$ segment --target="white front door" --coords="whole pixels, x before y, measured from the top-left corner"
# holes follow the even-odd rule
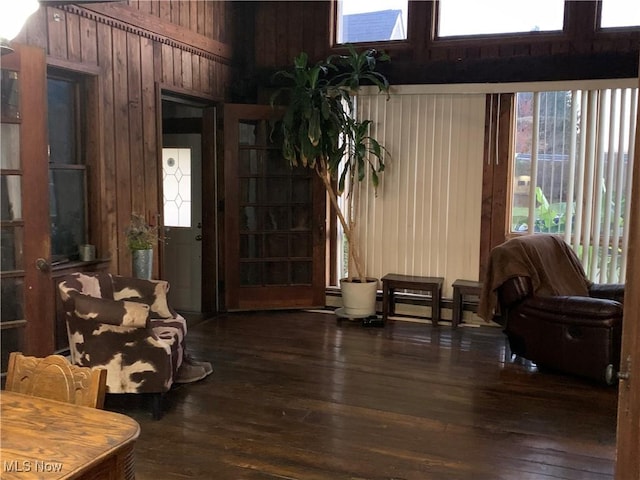
[[[202,307],[202,176],[202,140],[200,134],[164,134],[163,139],[163,156],[162,163],[165,242],[164,249],[164,277],[170,284],[169,298],[171,306],[179,311],[200,312]]]

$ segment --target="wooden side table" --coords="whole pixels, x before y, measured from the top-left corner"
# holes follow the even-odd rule
[[[383,321],[387,321],[388,316],[395,314],[395,298],[394,294],[396,289],[406,289],[430,292],[432,312],[431,318],[433,326],[437,326],[440,319],[440,305],[442,288],[444,277],[430,277],[414,276],[395,274],[388,274],[382,277],[383,303]]]
[[[482,286],[482,282],[458,279],[452,284],[453,288],[453,300],[452,323],[452,328],[456,328],[462,321],[464,296],[467,295],[479,296],[481,291]]]

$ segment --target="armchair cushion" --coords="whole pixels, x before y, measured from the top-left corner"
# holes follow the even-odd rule
[[[72,294],[79,293],[96,298],[113,298],[113,291],[111,277],[108,273],[86,273],[82,272],[69,275],[65,277],[65,281],[60,284],[60,294],[63,302],[67,302]]]
[[[149,326],[150,308],[148,305],[140,303],[128,301],[119,301],[101,298],[97,298],[86,295],[75,295],[74,301],[75,307],[75,315],[79,318],[89,319],[101,323],[121,326],[126,327],[145,328]]]
[[[112,275],[113,289],[113,296],[114,300],[127,300],[149,305],[151,313],[151,318],[173,318],[177,314],[168,306],[167,296],[169,285],[168,281],[156,280],[149,280]]]

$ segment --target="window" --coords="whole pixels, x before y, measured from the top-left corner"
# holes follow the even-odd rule
[[[601,0],[601,15],[600,24],[601,28],[640,26],[640,3],[636,0]]]
[[[407,39],[407,20],[408,0],[338,0],[336,38],[337,44],[369,42],[380,42]]]
[[[168,227],[191,227],[191,148],[163,148],[163,192],[164,214],[164,225]]]
[[[563,29],[564,9],[564,0],[469,0],[439,0],[438,5],[438,36],[442,37],[544,31],[557,31]]]
[[[86,168],[81,153],[82,146],[80,85],[77,79],[49,74],[47,81],[49,149],[49,180],[51,235],[51,253],[53,262],[68,259],[78,259],[78,246],[87,242],[87,217]]]
[[[580,256],[589,277],[593,282],[608,283],[623,282],[628,234],[628,223],[631,193],[631,175],[638,92],[636,88],[580,90],[545,92],[521,92],[516,95],[515,144],[511,206],[511,232],[560,233]]]
[[[22,213],[23,189],[23,174],[20,147],[20,136],[24,131],[20,119],[20,91],[22,80],[19,72],[2,68],[0,72],[0,108],[2,115],[0,127],[0,269],[2,273],[0,287],[0,295],[2,307],[0,311],[0,322],[2,322],[2,351],[18,350],[24,348],[24,292],[24,277],[19,272],[25,268],[23,257],[24,221]],[[2,370],[6,372],[7,356],[2,359]]]

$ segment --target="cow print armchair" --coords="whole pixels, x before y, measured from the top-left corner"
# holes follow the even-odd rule
[[[103,368],[107,370],[107,393],[138,393],[153,394],[153,418],[160,418],[162,410],[162,395],[170,389],[183,362],[185,350],[186,320],[169,307],[167,302],[168,282],[124,277],[101,273],[77,273],[65,276],[59,284],[59,291],[64,307],[72,363],[82,366]]]

